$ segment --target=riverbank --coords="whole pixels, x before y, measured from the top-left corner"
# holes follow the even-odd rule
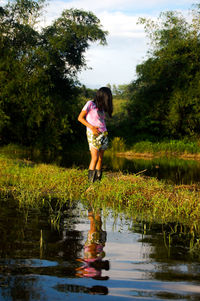
[[[127,158],[127,159],[136,158],[150,159],[158,157],[177,157],[183,159],[187,159],[200,160],[200,145],[199,141],[184,141],[174,140],[159,142],[142,141],[134,144],[130,147],[127,147],[123,139],[118,137],[115,137],[112,142],[112,146],[111,150],[115,152],[117,156]]]
[[[167,157],[172,158],[170,157],[177,158],[178,158],[186,160],[193,160],[200,161],[200,153],[194,154],[187,153],[169,152],[165,151],[152,153],[150,152],[140,152],[129,151],[125,151],[123,152],[118,152],[117,151],[116,156],[121,157],[128,159],[132,159],[136,158],[147,159],[147,160],[155,158],[163,157]]]
[[[123,213],[136,220],[160,223],[175,223],[187,226],[192,231],[200,236],[200,185],[181,186],[169,185],[154,178],[150,178],[139,175],[124,175],[120,172],[112,173],[110,172],[104,173],[102,181],[89,184],[87,178],[87,170],[81,170],[74,168],[68,169],[46,164],[36,164],[27,160],[11,159],[7,158],[6,155],[0,155],[0,163],[1,167],[0,174],[0,191],[1,197],[5,200],[11,196],[16,200],[21,207],[41,207],[54,201],[61,206],[66,203],[72,203],[81,200],[86,207],[92,205],[93,208],[100,208],[105,211],[110,208],[117,214]]]

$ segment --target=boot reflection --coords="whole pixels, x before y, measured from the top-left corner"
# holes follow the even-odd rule
[[[82,259],[78,259],[79,262],[80,260],[83,264],[81,267],[77,268],[77,273],[76,275],[80,277],[89,277],[98,280],[107,280],[110,278],[107,276],[102,276],[102,270],[109,270],[109,261],[107,260],[103,260],[104,256],[105,258],[105,253],[103,249],[105,245],[106,239],[106,231],[102,231],[102,224],[101,217],[99,213],[95,213],[95,214],[91,211],[88,212],[88,217],[90,221],[90,229],[88,232],[87,241],[85,242],[84,249],[84,258]]]

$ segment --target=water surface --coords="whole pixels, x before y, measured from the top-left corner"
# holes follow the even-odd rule
[[[180,159],[176,157],[164,157],[149,159],[128,158],[119,157],[115,154],[105,152],[103,163],[103,167],[104,171],[120,171],[124,173],[141,173],[146,176],[155,177],[160,180],[163,180],[169,183],[176,184],[192,184],[200,182],[200,161],[192,160],[188,160]],[[22,154],[10,153],[9,155],[15,158],[18,156],[22,159],[24,158],[33,161],[37,163],[52,163],[60,166],[69,168],[73,167],[77,167],[81,169],[87,169],[89,165],[90,159],[90,155],[89,151],[75,151],[73,152],[63,153],[59,155],[50,154],[46,153],[20,153]],[[8,153],[6,154],[8,157]]]
[[[103,164],[103,169],[106,171],[120,171],[124,173],[138,173],[142,172],[143,175],[152,177],[156,177],[157,179],[166,181],[166,182],[179,185],[180,184],[191,184],[195,183],[200,182],[200,161],[192,160],[188,160],[180,159],[176,157],[164,157],[149,159],[128,158],[119,157],[115,154],[110,154],[105,152]],[[41,162],[54,163],[61,166],[70,168],[71,167],[75,167],[87,169],[89,165],[90,160],[90,156],[89,152],[72,152],[63,154],[57,157],[46,157],[44,153],[42,157],[41,155],[37,157],[33,156],[32,159],[37,162]]]
[[[124,173],[138,173],[142,172],[143,175],[152,177],[156,177],[157,179],[167,181],[168,183],[183,184],[191,184],[195,183],[200,182],[200,162],[193,160],[187,160],[176,158],[170,158],[164,157],[149,159],[128,158],[119,157],[115,154],[110,154],[105,152],[104,160],[103,165],[104,170],[118,171],[122,171]],[[80,168],[88,168],[90,160],[90,154],[87,152],[77,153],[68,153],[58,158],[57,159],[57,164],[66,167],[77,166]]]
[[[59,227],[55,228],[50,223],[51,217],[48,208],[27,210],[17,209],[14,200],[1,200],[0,223],[1,236],[0,245],[0,300],[10,301],[45,300],[51,301],[60,300],[94,300],[94,295],[96,300],[127,300],[131,299],[138,300],[200,300],[200,262],[198,256],[191,252],[191,237],[183,231],[173,225],[165,225],[136,223],[122,216],[114,219],[114,213],[110,212],[108,216],[104,217],[104,213],[100,211],[95,213],[91,210],[87,210],[79,203],[72,207],[64,206]]]

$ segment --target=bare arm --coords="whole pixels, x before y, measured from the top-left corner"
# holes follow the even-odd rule
[[[80,122],[87,127],[91,129],[94,135],[98,136],[100,132],[99,133],[98,127],[93,126],[89,123],[87,122],[85,118],[87,113],[87,111],[82,110],[78,117],[78,121]]]

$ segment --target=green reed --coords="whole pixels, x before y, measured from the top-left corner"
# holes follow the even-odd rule
[[[169,141],[157,142],[143,141],[136,143],[132,146],[130,150],[135,152],[142,153],[153,153],[153,154],[161,152],[171,154],[196,154],[200,153],[200,146],[198,141],[189,141],[175,140],[171,140]]]
[[[83,188],[88,183],[84,172],[77,169],[64,169],[57,166],[44,164],[36,164],[23,160],[15,160],[6,158],[1,155],[0,160],[1,169],[0,172],[0,191],[5,194],[11,195],[19,201],[22,206],[31,205],[33,206],[42,204],[42,200],[51,200],[54,198],[60,199],[62,201],[67,202],[72,199],[80,197]]]
[[[126,148],[124,139],[120,137],[116,137],[112,139],[111,144],[110,151],[113,152],[125,151],[125,147]]]
[[[180,223],[189,227],[191,232],[193,231],[200,236],[200,193],[198,185],[189,187],[169,185],[154,178],[147,178],[135,175],[124,175],[120,172],[116,173],[104,173],[103,177],[101,182],[96,182],[92,184],[88,183],[86,170],[80,170],[76,168],[68,169],[46,164],[36,164],[25,160],[9,159],[4,155],[0,155],[0,192],[3,197],[11,196],[18,201],[20,207],[41,207],[48,203],[50,205],[54,202],[58,203],[58,208],[65,204],[69,204],[81,200],[83,204],[87,207],[91,206],[95,209],[102,208],[105,212],[111,209],[116,214],[124,213],[127,217],[140,221],[141,220],[163,224],[170,222]],[[60,217],[54,215],[54,222]]]

